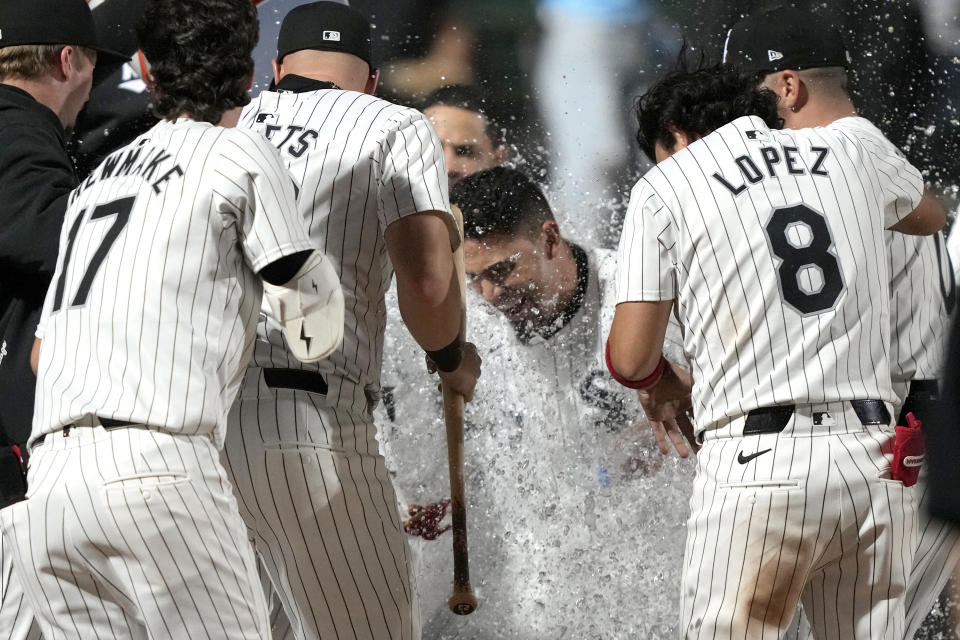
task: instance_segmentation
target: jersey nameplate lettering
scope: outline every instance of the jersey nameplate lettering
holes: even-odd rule
[[[756,184],[761,182],[765,179],[773,179],[778,177],[778,173],[797,176],[809,173],[801,160],[799,151],[796,147],[784,146],[780,148],[773,146],[765,146],[760,148],[762,163],[766,170],[766,177],[757,163],[750,155],[746,154],[737,157],[735,161],[743,177],[743,181],[739,186],[735,186],[728,181],[717,171],[711,176],[719,182],[734,195],[738,195],[748,188],[748,184]],[[823,147],[811,147],[813,155],[809,171],[810,175],[828,176],[829,174],[822,166],[830,150]]]

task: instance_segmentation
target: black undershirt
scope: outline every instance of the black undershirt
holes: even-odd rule
[[[297,93],[302,93],[319,90],[328,89],[342,90],[335,83],[308,78],[294,74],[287,74],[276,84],[273,90],[278,91],[287,91]]]

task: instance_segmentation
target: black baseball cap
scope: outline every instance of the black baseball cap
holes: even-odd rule
[[[723,61],[750,73],[772,72],[788,69],[799,70],[821,67],[848,66],[848,55],[838,31],[821,19],[806,11],[791,6],[782,6],[752,14],[740,20],[729,30],[724,47]]]
[[[121,60],[127,57],[105,47],[99,37],[92,13],[85,0],[0,0],[0,48],[19,45],[77,45],[92,48],[107,60]]]
[[[278,38],[278,50],[277,59],[282,60],[286,55],[300,50],[309,49],[345,52],[361,58],[372,68],[372,43],[370,22],[360,12],[353,8],[338,2],[320,1],[298,6],[292,9],[283,20]]]

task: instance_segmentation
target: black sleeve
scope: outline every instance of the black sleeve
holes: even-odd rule
[[[69,194],[77,184],[73,166],[56,132],[38,126],[7,123],[0,130],[0,270],[5,274],[19,273],[51,277],[55,269],[61,228]]]

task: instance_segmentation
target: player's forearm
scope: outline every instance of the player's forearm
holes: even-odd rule
[[[892,230],[911,235],[931,235],[941,230],[946,223],[946,212],[934,195],[927,191],[923,195],[917,207],[912,212],[891,228]]]
[[[629,302],[618,305],[610,331],[608,343],[611,365],[620,376],[628,380],[640,380],[648,376],[656,370],[661,360],[666,329],[673,300],[662,302]]]
[[[457,336],[460,330],[461,304],[460,292],[451,260],[445,286],[435,282],[408,283],[404,287],[398,279],[398,305],[405,324],[413,337],[424,350],[431,351],[442,349],[451,343]]]
[[[398,306],[408,330],[421,347],[428,351],[443,349],[456,338],[460,329],[461,305],[460,288],[456,276],[449,229],[444,212],[425,212],[403,218],[390,225],[385,234],[387,249],[394,267],[397,281]]]

